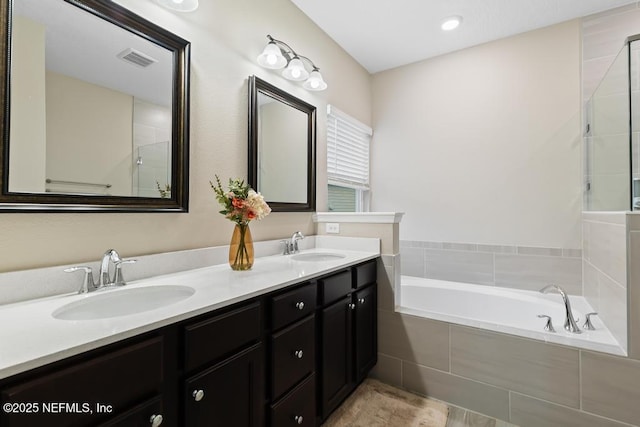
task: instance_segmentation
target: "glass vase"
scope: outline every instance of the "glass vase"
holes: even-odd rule
[[[232,269],[238,271],[250,270],[254,262],[254,251],[251,233],[248,224],[236,224],[232,236],[229,251],[229,263]]]

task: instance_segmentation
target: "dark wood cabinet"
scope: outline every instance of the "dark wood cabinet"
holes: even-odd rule
[[[320,334],[318,346],[321,350],[320,370],[320,419],[325,420],[360,383],[377,362],[377,306],[376,265],[374,260],[355,267],[346,272],[340,273],[328,278],[319,280],[324,307],[320,310]],[[342,298],[336,301],[337,296]]]
[[[206,426],[255,427],[264,425],[264,354],[262,342],[263,328],[261,301],[254,301],[207,316],[202,319],[188,324],[183,328],[184,344],[184,367],[186,376],[182,396],[183,417],[184,421],[181,425],[192,427]]]
[[[201,426],[256,427],[317,426],[345,399],[366,376],[377,360],[376,260],[373,260],[185,320],[23,373],[0,381],[0,404],[13,404],[17,410],[0,412],[0,427],[54,426],[59,427],[140,427],[144,426],[197,427]]]
[[[321,375],[321,418],[325,419],[342,401],[351,392],[352,376],[352,320],[352,307],[351,296],[347,295],[323,309],[321,313],[321,365],[320,369]]]
[[[263,379],[262,364],[263,354],[261,344],[258,344],[212,367],[197,375],[186,380],[183,396],[185,426],[194,427],[210,427],[214,426],[237,427],[257,427],[263,425]]]
[[[316,425],[315,383],[317,330],[316,319],[317,286],[312,281],[285,292],[278,293],[271,298],[271,311],[269,316],[271,328],[270,350],[268,356],[271,368],[268,376],[270,385],[268,388],[270,413],[268,418],[270,427],[285,427],[289,425]]]
[[[300,384],[271,407],[270,425],[274,427],[301,426],[311,426],[315,425],[316,415],[316,390],[315,375],[312,374]]]
[[[3,407],[8,404],[11,411],[4,409],[0,415],[0,427],[26,427],[51,425],[58,427],[94,426],[112,419],[121,418],[121,426],[133,425],[129,411],[141,403],[162,393],[163,377],[163,340],[161,336],[138,342],[42,375],[22,381],[3,389],[1,393]],[[154,410],[148,415],[163,415]]]
[[[355,378],[358,383],[364,379],[377,362],[377,291],[376,284],[374,283],[354,293],[355,315],[355,322],[354,329],[355,333],[354,342]]]

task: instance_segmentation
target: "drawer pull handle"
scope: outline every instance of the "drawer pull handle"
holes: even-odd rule
[[[159,414],[155,414],[150,417],[150,423],[152,427],[158,427],[162,424],[163,420],[163,416]]]
[[[364,304],[366,300],[364,299],[366,298],[362,298],[358,299],[358,300],[360,304]]]
[[[301,359],[303,358],[303,350],[298,350],[294,352],[294,357],[298,357],[296,358]]]
[[[300,310],[303,310],[305,306],[304,302],[300,301],[295,304],[295,307]]]
[[[354,310],[356,307],[356,305],[352,303],[349,303],[348,306],[351,310]]]
[[[203,390],[194,390],[192,394],[193,397],[196,402],[198,402],[202,400],[204,398],[205,394]]]
[[[294,416],[295,423],[296,421],[298,425],[301,425],[303,422],[303,417],[301,416]]]

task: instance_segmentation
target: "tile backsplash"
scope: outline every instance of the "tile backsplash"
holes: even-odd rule
[[[577,248],[556,248],[482,244],[421,241],[400,241],[400,249],[402,257],[402,274],[406,275],[476,284],[505,287],[526,290],[537,290],[551,283],[559,285],[566,289],[568,293],[582,295],[582,250]]]

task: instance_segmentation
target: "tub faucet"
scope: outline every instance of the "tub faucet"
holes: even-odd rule
[[[560,294],[563,300],[565,307],[566,316],[564,324],[564,329],[572,333],[578,334],[582,332],[579,328],[573,315],[568,295],[566,293],[560,286],[551,284],[541,289],[540,292],[544,294],[554,291]]]

